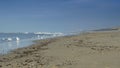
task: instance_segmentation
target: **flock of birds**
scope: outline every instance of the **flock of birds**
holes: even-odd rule
[[[14,41],[20,41],[20,38],[18,37],[9,37],[7,38],[1,38],[0,40],[3,41],[9,42]],[[49,37],[51,36],[43,36],[37,35],[37,39],[51,38]],[[50,37],[55,37],[60,35],[52,34],[54,35]]]
[[[14,39],[12,38],[8,37],[10,38],[2,38],[3,41],[8,41],[9,42],[13,40]],[[13,38],[15,39],[16,41],[20,41],[20,38],[18,37]]]
[[[9,42],[14,41],[20,41],[20,38],[18,37],[9,37],[7,38],[1,38],[0,40],[3,41]],[[38,39],[44,39],[44,37],[38,35],[37,38]],[[47,37],[46,36],[46,38],[47,38]]]

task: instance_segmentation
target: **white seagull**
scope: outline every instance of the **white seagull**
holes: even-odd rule
[[[18,37],[16,37],[16,41],[19,41],[21,39]]]

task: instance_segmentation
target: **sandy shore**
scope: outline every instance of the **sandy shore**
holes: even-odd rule
[[[56,38],[43,40],[39,41],[36,41],[36,44],[34,44],[29,47],[22,48],[14,50],[12,53],[6,55],[0,56],[0,68],[120,68],[120,32],[118,31],[113,31],[115,32],[110,31],[108,32],[96,32],[81,34],[81,35],[62,37]]]

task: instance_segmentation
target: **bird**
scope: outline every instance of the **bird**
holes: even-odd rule
[[[16,37],[16,41],[19,41],[21,39],[18,37]]]
[[[12,41],[12,38],[7,38],[8,43],[10,41]]]

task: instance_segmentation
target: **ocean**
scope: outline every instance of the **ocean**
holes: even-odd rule
[[[10,51],[15,49],[24,47],[29,46],[32,44],[34,43],[31,41],[35,40],[39,40],[42,39],[55,37],[58,36],[63,36],[63,33],[52,33],[44,32],[30,33],[26,32],[24,33],[0,33],[0,54],[6,54],[10,52]]]

